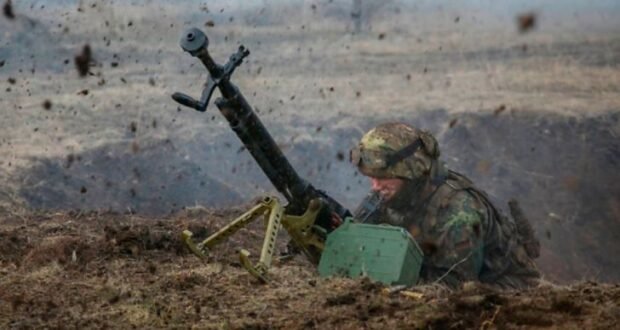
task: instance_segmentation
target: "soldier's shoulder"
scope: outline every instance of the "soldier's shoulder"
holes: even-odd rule
[[[475,203],[476,199],[472,193],[468,188],[470,188],[469,186],[463,187],[459,185],[455,185],[454,182],[447,181],[440,185],[434,195],[433,200],[430,204],[435,204],[439,208],[444,208],[453,207],[456,205],[461,205],[464,203]]]
[[[450,227],[471,226],[484,223],[487,212],[484,205],[467,190],[458,190],[444,196],[439,196],[442,198],[437,215],[437,223],[446,229]]]

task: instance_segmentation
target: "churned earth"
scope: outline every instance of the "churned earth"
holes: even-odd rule
[[[275,262],[271,272],[271,283],[261,285],[240,266],[235,252],[242,247],[254,252],[262,239],[260,225],[245,229],[214,250],[206,262],[189,253],[179,239],[180,230],[188,228],[203,237],[239,214],[240,210],[221,211],[193,209],[168,218],[152,219],[129,214],[70,212],[2,215],[0,229],[0,327],[7,329],[52,328],[158,328],[257,329],[328,328],[356,329],[365,328],[449,328],[512,329],[516,328],[609,329],[620,323],[620,285],[582,282],[563,287],[547,283],[531,290],[500,292],[481,285],[466,283],[461,290],[451,291],[438,285],[414,287],[399,291],[390,289],[366,279],[321,279],[314,268],[300,257],[286,262]]]
[[[613,328],[619,322],[620,212],[620,60],[620,7],[611,1],[561,4],[525,0],[498,4],[458,1],[362,1],[366,15],[360,31],[355,32],[351,19],[351,1],[290,1],[284,2],[198,1],[6,1],[0,19],[0,296],[0,328],[281,328]],[[240,88],[298,174],[352,210],[367,192],[368,183],[347,161],[348,151],[369,128],[386,121],[402,121],[430,131],[438,138],[443,159],[450,168],[468,175],[504,211],[508,199],[517,198],[541,240],[541,257],[536,261],[546,280],[539,288],[517,292],[499,292],[471,283],[454,292],[437,285],[391,290],[368,280],[324,279],[301,257],[274,262],[270,284],[258,284],[241,266],[236,252],[243,247],[258,255],[263,230],[257,222],[214,249],[206,262],[190,254],[178,237],[185,228],[204,238],[250,207],[254,199],[277,192],[212,104],[204,114],[181,107],[169,98],[174,91],[199,96],[207,72],[177,45],[180,33],[188,27],[200,27],[210,38],[209,51],[220,64],[243,43],[252,52],[230,80]],[[280,250],[288,238],[283,232],[278,241]]]

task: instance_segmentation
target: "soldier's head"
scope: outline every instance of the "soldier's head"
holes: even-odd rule
[[[415,186],[419,187],[426,183],[431,176],[433,165],[439,156],[439,150],[437,142],[431,134],[402,123],[384,123],[372,129],[364,135],[358,145],[351,150],[350,159],[360,172],[371,179],[372,189],[381,193],[386,200],[391,199],[406,186]]]

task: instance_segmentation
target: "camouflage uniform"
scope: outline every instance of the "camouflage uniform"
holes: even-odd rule
[[[523,221],[517,222],[502,215],[492,204],[483,192],[475,188],[465,176],[449,170],[438,160],[439,152],[436,140],[430,134],[399,123],[388,123],[373,129],[363,137],[358,147],[352,150],[351,159],[363,174],[379,178],[400,178],[406,180],[406,185],[389,202],[383,202],[370,214],[363,215],[365,222],[390,224],[405,227],[424,251],[424,258],[420,278],[425,282],[441,282],[454,287],[465,281],[477,280],[504,288],[520,288],[535,285],[540,275],[532,259],[538,256],[538,247],[531,230],[521,230],[516,223],[523,227]],[[529,233],[531,237],[527,237],[519,233]],[[358,210],[356,217],[363,217]]]

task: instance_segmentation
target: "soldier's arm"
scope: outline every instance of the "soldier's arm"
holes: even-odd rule
[[[475,198],[465,191],[461,191],[445,202],[438,211],[435,225],[432,229],[431,242],[436,245],[426,253],[423,278],[430,282],[437,281],[456,288],[463,281],[477,280],[483,261],[484,233],[487,214],[485,209]]]

